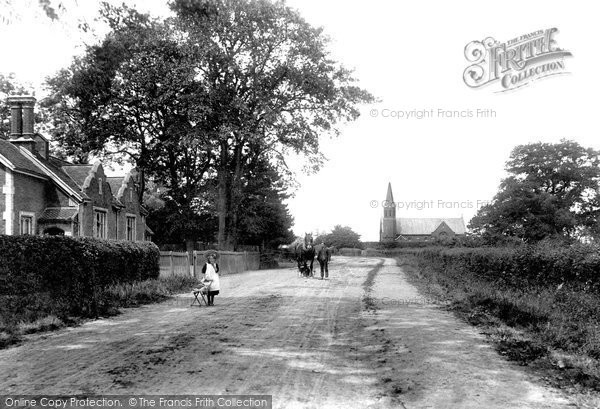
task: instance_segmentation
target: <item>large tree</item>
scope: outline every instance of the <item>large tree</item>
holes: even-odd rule
[[[291,229],[293,219],[284,201],[290,196],[286,192],[286,185],[279,174],[275,171],[269,163],[265,161],[251,164],[243,179],[242,198],[240,205],[240,220],[236,237],[239,242],[246,244],[259,246],[263,248],[277,248],[278,245],[289,243],[295,239]]]
[[[512,152],[506,166],[509,176],[502,181],[499,191],[490,204],[481,208],[475,217],[471,220],[470,227],[475,233],[489,238],[493,240],[508,237],[515,237],[525,241],[537,241],[550,237],[576,238],[598,234],[598,218],[600,214],[600,152],[590,148],[585,148],[573,141],[563,140],[559,144],[535,143],[517,146]]]
[[[315,171],[324,160],[319,151],[319,136],[337,133],[336,122],[356,119],[359,114],[356,104],[373,100],[369,94],[355,85],[351,73],[330,58],[327,49],[328,40],[323,34],[322,29],[310,26],[298,13],[281,2],[273,3],[266,0],[216,0],[212,1],[173,0],[173,9],[179,17],[178,21],[180,30],[188,34],[188,43],[196,56],[194,69],[198,80],[208,96],[208,103],[198,114],[198,121],[208,125],[207,130],[218,144],[216,167],[218,182],[219,244],[223,247],[230,247],[235,243],[243,197],[243,178],[249,164],[258,158],[269,161],[278,172],[284,172],[286,153],[293,152],[302,156]]]
[[[158,21],[127,7],[115,8],[105,4],[102,13],[111,30],[101,44],[88,47],[85,54],[48,81],[50,95],[42,104],[52,114],[54,139],[62,149],[62,154],[79,162],[86,162],[90,156],[102,156],[131,163],[140,171],[141,193],[148,178],[160,181],[165,207],[161,212],[171,211],[167,221],[170,227],[166,231],[180,233],[185,241],[192,242],[200,238],[199,220],[204,220],[201,198],[209,187],[214,155],[214,144],[202,130],[202,124],[193,122],[192,113],[205,104],[205,94],[194,79],[191,56],[181,44],[168,23]]]
[[[105,6],[104,15],[112,30],[101,45],[90,47],[84,56],[49,82],[53,93],[46,105],[56,114],[55,137],[69,147],[69,154],[85,161],[89,154],[122,155],[137,166],[144,176],[155,178],[168,188],[168,201],[177,208],[184,222],[192,219],[203,209],[196,205],[204,202],[205,192],[212,189],[218,216],[218,242],[222,248],[236,247],[242,223],[247,228],[252,225],[243,214],[249,187],[248,179],[258,164],[267,164],[281,182],[291,179],[284,160],[290,152],[305,158],[309,166],[316,171],[324,159],[319,150],[319,137],[337,133],[337,123],[358,117],[357,103],[372,101],[371,95],[356,86],[350,72],[328,57],[327,40],[321,29],[313,28],[294,11],[283,4],[260,0],[176,0],[171,3],[176,16],[165,21],[157,21],[125,7],[117,9]]]

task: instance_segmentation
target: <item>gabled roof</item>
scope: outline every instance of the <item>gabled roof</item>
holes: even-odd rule
[[[88,164],[69,164],[67,165],[63,164],[60,169],[71,178],[77,185],[80,190],[82,190],[86,179],[93,166]]]
[[[5,159],[5,165],[9,166],[13,170],[28,173],[45,178],[49,178],[42,171],[23,154],[19,148],[8,141],[0,139],[0,157]]]
[[[58,167],[54,164],[52,160],[47,160],[38,156],[24,148],[19,148],[20,152],[34,165],[49,178],[60,188],[70,196],[82,201],[90,199],[86,194],[82,192],[74,181]]]
[[[122,186],[125,179],[125,177],[107,177],[106,179],[110,186],[113,194],[117,199],[121,198],[122,194],[123,193],[119,194]]]
[[[96,175],[97,170],[103,165],[99,162],[93,165],[85,164],[71,164],[57,158],[51,157],[45,159],[24,148],[19,147],[9,141],[0,139],[0,163],[13,171],[22,173],[48,180],[52,180],[56,185],[68,194],[68,196],[80,201],[87,201],[91,198],[84,192]],[[111,190],[113,206],[119,208],[126,207],[120,200],[133,175],[130,171],[125,177],[106,177]],[[147,215],[148,211],[140,205],[140,211],[142,215]],[[51,217],[50,212],[43,217]]]
[[[124,207],[123,202],[123,196],[127,187],[131,181],[135,176],[134,170],[127,173],[124,177],[120,176],[116,177],[108,177],[106,178],[111,188],[111,190],[115,199],[119,203]],[[148,211],[141,203],[139,207],[141,215],[146,216],[150,213]]]
[[[463,218],[396,218],[396,230],[399,235],[430,235],[444,222],[456,234],[465,234],[466,230]]]
[[[49,160],[43,160],[43,162],[58,178],[72,189],[78,192],[82,199],[89,200],[89,197],[80,189],[78,185],[59,165],[62,161],[52,158]]]

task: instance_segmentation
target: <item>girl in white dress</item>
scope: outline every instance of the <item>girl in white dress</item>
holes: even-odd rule
[[[219,294],[220,288],[219,271],[219,267],[216,261],[216,255],[213,253],[208,253],[206,257],[208,262],[203,266],[202,271],[204,275],[204,279],[201,281],[207,286],[207,301],[209,306],[214,306],[214,296]]]

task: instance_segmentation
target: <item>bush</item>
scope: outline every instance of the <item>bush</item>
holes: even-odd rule
[[[271,251],[269,252],[261,252],[260,255],[259,269],[272,269],[277,268],[279,267],[278,258],[278,253]]]
[[[94,316],[98,314],[98,294],[107,286],[119,283],[130,283],[143,280],[157,278],[159,274],[159,250],[152,242],[127,242],[57,236],[0,236],[0,324],[6,328],[16,327],[17,320],[32,321],[50,314],[67,321],[69,316]]]
[[[504,286],[541,285],[559,285],[565,283],[590,291],[600,291],[600,246],[591,244],[576,244],[568,246],[558,246],[553,243],[546,243],[542,242],[535,245],[526,245],[514,247],[452,248],[433,247],[414,249],[398,249],[398,254],[409,253],[417,255],[434,267],[442,270],[451,269],[468,272],[478,277],[493,281]]]

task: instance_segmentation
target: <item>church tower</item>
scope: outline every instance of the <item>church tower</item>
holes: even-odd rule
[[[394,201],[392,192],[391,183],[388,183],[388,187],[386,196],[386,200],[382,203],[383,211],[383,218],[381,222],[380,235],[380,242],[385,242],[394,241],[396,237],[396,205]]]

